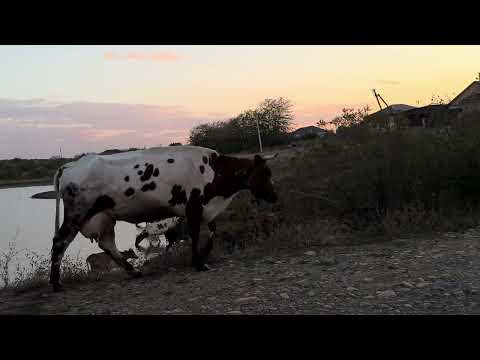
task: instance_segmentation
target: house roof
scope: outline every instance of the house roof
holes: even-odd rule
[[[405,111],[406,114],[418,112],[428,111],[432,110],[439,109],[447,108],[447,105],[441,104],[431,104],[424,106],[410,109]]]
[[[461,105],[466,103],[479,102],[480,102],[480,81],[474,81],[451,101],[448,105],[450,106]]]
[[[386,114],[390,114],[390,110],[395,114],[401,112],[409,110],[416,108],[416,107],[410,105],[404,104],[393,104],[383,109],[369,115],[369,116],[376,115]]]

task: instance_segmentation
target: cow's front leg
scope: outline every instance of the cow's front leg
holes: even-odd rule
[[[165,249],[164,256],[164,264],[168,263],[167,262],[168,256],[168,252],[172,245],[178,241],[179,236],[178,232],[174,229],[168,229],[164,234],[165,237],[167,241],[167,245]]]
[[[212,221],[208,223],[209,235],[208,240],[206,244],[201,250],[201,255],[204,262],[206,262],[209,254],[211,251],[213,247],[213,243],[216,231],[216,224],[214,220],[212,220]]]
[[[168,229],[164,234],[165,237],[167,241],[167,245],[165,251],[165,255],[174,243],[175,244],[178,241],[179,237],[179,233],[174,229]]]
[[[185,209],[187,221],[187,226],[189,230],[189,234],[192,240],[192,265],[199,271],[204,271],[209,269],[204,263],[204,259],[199,255],[198,247],[200,228],[203,212],[203,206],[200,199],[200,190],[196,189],[193,189],[190,196]]]
[[[114,225],[105,230],[102,234],[99,241],[99,247],[106,253],[120,266],[132,277],[141,277],[142,273],[134,269],[134,268],[125,258],[119,251],[116,246],[115,241]]]

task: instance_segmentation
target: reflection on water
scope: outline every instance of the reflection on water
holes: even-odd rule
[[[33,187],[22,187],[6,189],[0,189],[0,250],[7,250],[10,242],[14,242],[17,250],[27,249],[41,254],[48,255],[50,251],[54,231],[55,209],[55,200],[49,199],[31,199],[32,194],[52,190],[52,186],[35,186]],[[133,248],[137,232],[134,225],[118,221],[115,228],[117,247],[121,250]],[[92,243],[79,233],[67,250],[66,255],[73,257],[79,256],[84,259],[91,253],[103,251],[98,246],[96,242]],[[61,203],[60,212],[62,220],[63,214],[63,208]],[[26,261],[23,257],[19,256],[18,261]]]

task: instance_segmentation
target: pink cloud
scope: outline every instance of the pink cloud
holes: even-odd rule
[[[41,129],[69,129],[86,128],[90,128],[94,125],[86,123],[49,123],[35,122],[31,120],[26,120],[16,125],[19,127],[29,127]]]
[[[180,59],[180,55],[174,52],[164,51],[154,51],[149,53],[141,52],[129,52],[125,53],[111,52],[106,52],[103,57],[107,60],[147,61],[162,62],[171,62],[176,61]]]
[[[46,158],[58,153],[61,144],[63,156],[72,156],[86,152],[100,152],[107,149],[167,145],[173,142],[185,142],[192,127],[201,123],[229,117],[229,115],[218,113],[212,114],[193,112],[186,107],[177,105],[167,106],[136,104],[83,102],[61,103],[55,106],[43,106],[48,101],[30,100],[0,99],[0,159],[19,157]]]
[[[3,124],[9,124],[14,120],[11,118],[0,118],[0,125]]]
[[[125,129],[96,129],[83,133],[84,137],[85,136],[93,138],[95,140],[100,140],[108,138],[116,137],[122,135],[133,133],[135,132],[135,130]]]
[[[154,132],[147,132],[143,134],[144,138],[152,138],[159,137],[165,135],[175,135],[173,134],[180,135],[186,135],[189,133],[190,129],[177,129],[179,130],[171,129],[167,129],[163,130]]]

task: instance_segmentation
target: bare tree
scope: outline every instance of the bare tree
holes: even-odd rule
[[[315,124],[319,127],[326,130],[333,128],[337,129],[342,127],[346,128],[358,125],[362,123],[368,114],[370,110],[368,105],[361,108],[356,109],[352,108],[342,108],[342,114],[336,117],[330,121],[326,121],[321,119]]]

